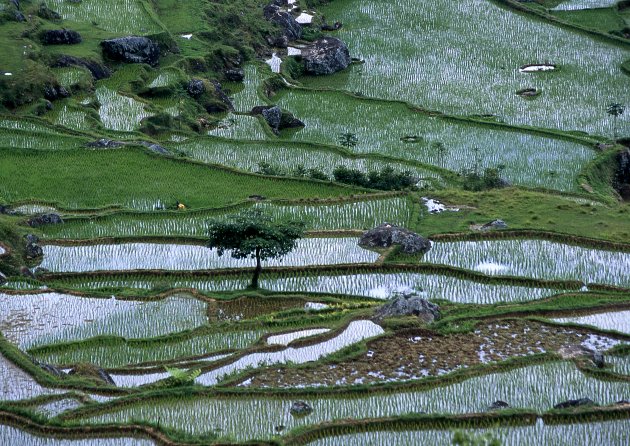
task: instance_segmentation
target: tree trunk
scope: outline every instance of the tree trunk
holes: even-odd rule
[[[254,275],[252,279],[251,286],[251,288],[256,289],[258,288],[258,280],[262,269],[260,255],[260,248],[256,248],[255,254],[256,258],[256,267],[254,271]]]

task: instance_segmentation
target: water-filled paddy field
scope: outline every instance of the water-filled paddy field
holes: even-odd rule
[[[40,266],[54,272],[74,272],[108,270],[137,270],[142,269],[189,270],[247,267],[254,266],[251,259],[234,259],[229,252],[219,256],[217,251],[203,246],[190,245],[135,243],[122,244],[76,246],[72,247],[49,245],[44,246],[44,258]],[[307,238],[298,241],[296,249],[281,259],[274,259],[263,261],[263,266],[295,266],[375,262],[379,254],[362,248],[357,245],[358,238]]]
[[[577,370],[572,363],[555,362],[472,378],[459,383],[424,391],[408,391],[387,395],[331,398],[302,397],[313,407],[313,412],[306,417],[296,418],[289,413],[292,398],[269,397],[265,398],[225,398],[199,397],[170,401],[166,398],[149,400],[145,403],[114,410],[110,413],[91,417],[89,422],[102,422],[123,421],[131,419],[160,419],[165,426],[183,426],[187,432],[199,434],[219,429],[225,435],[233,435],[238,441],[254,436],[261,438],[273,437],[275,426],[283,425],[288,430],[296,426],[337,419],[382,417],[413,412],[448,413],[461,413],[483,411],[498,398],[509,403],[512,407],[527,408],[543,411],[566,399],[594,396],[599,404],[610,404],[626,397],[628,390],[627,383],[606,382],[587,377]],[[358,414],[357,407],[362,408]]]
[[[423,262],[446,264],[490,274],[530,277],[544,279],[564,279],[577,280],[586,283],[596,283],[630,287],[630,276],[626,273],[630,263],[630,253],[593,249],[540,240],[502,240],[500,241],[459,242],[435,243],[423,258]]]

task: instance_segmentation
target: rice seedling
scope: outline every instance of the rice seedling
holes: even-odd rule
[[[628,253],[592,249],[541,240],[503,240],[497,241],[463,242],[435,243],[423,258],[423,262],[450,265],[491,274],[531,277],[543,279],[564,279],[577,280],[587,283],[608,284],[622,286],[630,286],[630,277],[627,273],[630,262],[630,254]]]
[[[619,356],[615,356],[607,355],[605,358],[605,363],[607,368],[612,372],[624,375],[630,375],[630,355]]]
[[[96,89],[95,93],[98,100],[101,105],[99,108],[99,115],[104,127],[113,130],[130,132],[136,129],[139,125],[142,119],[151,115],[150,113],[145,110],[145,104],[133,98],[121,94],[105,86],[101,86]]]
[[[160,244],[150,243],[125,243],[125,244],[69,246],[44,245],[44,259],[40,266],[54,272],[78,272],[104,270],[131,270],[144,269],[187,270],[252,267],[252,259],[236,259],[231,257],[229,251],[220,257],[216,250],[197,245]],[[358,238],[306,238],[297,241],[296,248],[282,258],[263,261],[263,266],[295,266],[374,262],[380,254],[358,247]]]
[[[263,129],[260,121],[257,117],[244,115],[240,115],[229,113],[217,126],[216,128],[208,131],[207,134],[213,136],[236,139],[252,139],[259,140],[266,139],[267,135]]]
[[[32,149],[41,150],[58,150],[81,147],[87,140],[83,138],[52,133],[46,130],[41,132],[37,131],[10,129],[0,129],[0,147]],[[63,113],[61,110],[59,113]]]
[[[291,111],[307,124],[300,131],[289,134],[293,140],[337,144],[338,135],[350,129],[357,134],[360,143],[351,150],[358,153],[378,153],[425,163],[456,171],[473,168],[476,163],[480,169],[491,167],[504,166],[500,175],[512,183],[527,186],[563,190],[575,190],[577,186],[576,176],[588,161],[593,158],[595,152],[588,147],[572,142],[525,133],[517,133],[447,120],[412,112],[405,105],[361,100],[335,92],[319,92],[292,90],[279,94],[278,104]]]
[[[73,364],[83,362],[93,363],[105,368],[116,368],[139,363],[174,360],[173,359],[204,355],[211,356],[217,351],[246,348],[258,341],[265,332],[264,330],[246,330],[242,331],[227,331],[197,336],[188,339],[171,341],[155,342],[127,342],[89,343],[64,347],[57,346],[51,350],[42,349],[30,352],[39,360],[51,364]]]
[[[351,321],[343,332],[333,338],[320,343],[298,348],[289,347],[281,351],[264,353],[252,353],[242,357],[231,363],[202,374],[196,379],[197,383],[208,386],[214,385],[227,375],[253,367],[254,368],[266,365],[291,362],[296,365],[318,360],[351,345],[366,339],[383,334],[384,330],[380,326],[369,320]],[[247,382],[240,384],[246,386]]]
[[[554,11],[569,11],[585,9],[604,8],[610,7],[616,4],[619,0],[565,0],[556,6],[551,9]]]
[[[269,438],[276,434],[274,427],[281,425],[288,431],[296,427],[338,419],[376,418],[423,411],[431,413],[464,413],[485,411],[492,402],[500,399],[517,408],[529,408],[539,411],[546,411],[559,402],[577,398],[588,397],[601,404],[610,404],[627,397],[628,383],[600,381],[580,373],[570,361],[531,366],[472,378],[462,382],[426,390],[409,391],[392,394],[349,397],[300,397],[314,408],[308,417],[293,417],[288,411],[295,396],[286,397],[222,398],[203,397],[170,399],[156,399],[85,419],[82,423],[109,422],[122,422],[134,419],[154,420],[159,418],[164,426],[181,428],[193,435],[217,430],[223,435],[232,435],[238,442],[253,438]]]
[[[182,79],[182,74],[179,70],[171,68],[167,68],[159,71],[158,73],[147,86],[149,88],[153,88],[166,87],[175,84]]]
[[[63,19],[70,21],[91,23],[92,25],[109,32],[119,34],[132,34],[139,35],[155,33],[163,31],[162,27],[153,19],[151,14],[147,9],[147,3],[140,0],[86,0],[79,2],[68,2],[64,0],[51,0],[47,2],[49,7],[62,15]]]
[[[154,441],[147,439],[140,439],[131,437],[125,438],[100,438],[80,439],[74,438],[70,439],[66,439],[55,437],[44,437],[38,436],[22,431],[17,428],[4,425],[0,425],[0,443],[7,445],[51,446],[66,446],[70,445],[75,446],[154,446]]]
[[[57,202],[63,208],[97,208],[109,205],[136,205],[146,210],[153,210],[153,206],[159,202],[175,204],[178,199],[190,209],[228,206],[245,200],[252,194],[264,195],[270,199],[286,197],[294,198],[331,197],[349,195],[357,190],[327,183],[277,178],[267,178],[233,172],[152,155],[131,146],[113,150],[92,150],[78,149],[58,151],[43,151],[33,154],[26,150],[0,148],[0,193],[6,202],[29,201]],[[55,178],[55,188],[51,188],[48,178]]]
[[[261,287],[267,289],[275,291],[303,291],[325,293],[358,295],[380,299],[389,299],[394,293],[412,289],[429,299],[444,299],[456,302],[465,303],[492,304],[500,302],[514,302],[540,299],[561,292],[557,290],[506,285],[489,285],[442,275],[418,273],[388,273],[363,274],[305,276],[301,275],[291,275],[279,278],[261,277]]]
[[[52,69],[55,75],[61,86],[65,87],[67,89],[71,87],[80,83],[89,83],[93,80],[89,71],[83,68],[77,67],[67,67],[65,68],[60,68]]]
[[[91,298],[55,293],[12,295],[0,293],[0,330],[7,339],[15,343],[21,348],[29,348],[39,345],[85,339],[102,335],[111,335],[132,338],[151,337],[194,328],[207,323],[205,303],[191,297],[179,296],[172,296],[159,301],[130,301],[111,298]]]
[[[59,104],[49,115],[50,119],[57,125],[63,126],[75,130],[85,130],[90,128],[90,123],[87,118],[88,118],[86,113],[78,109],[71,106],[67,102],[63,105]]]
[[[343,156],[333,151],[294,144],[290,144],[278,142],[264,143],[260,141],[242,142],[219,140],[205,138],[189,140],[176,146],[178,151],[193,159],[209,163],[215,163],[253,172],[260,172],[262,163],[267,163],[273,168],[279,170],[278,174],[300,176],[295,171],[300,165],[304,172],[313,169],[319,170],[332,179],[332,172],[338,165],[367,172],[371,170],[379,170],[388,165],[399,171],[409,171],[419,179],[439,181],[440,177],[437,173],[425,169],[394,162],[386,162],[381,160],[369,158],[351,158]]]
[[[583,316],[560,318],[552,319],[556,322],[563,323],[572,323],[591,326],[604,330],[613,330],[623,333],[630,334],[630,311],[618,311],[614,312],[599,313]]]
[[[144,236],[168,234],[172,236],[207,236],[207,220],[229,214],[233,211],[208,210],[191,213],[159,213],[115,214],[103,217],[66,219],[64,225],[51,225],[41,228],[48,238],[60,238],[85,239],[112,236]],[[252,205],[273,215],[274,219],[295,219],[305,222],[307,230],[368,229],[384,222],[405,226],[412,218],[412,204],[410,199],[403,197],[359,201],[336,204],[282,204],[265,202]]]
[[[4,356],[0,353],[0,401],[13,401],[32,398],[43,395],[50,394],[63,393],[59,390],[45,388],[41,386],[27,373],[12,363]],[[2,443],[5,444],[13,444],[11,443]]]
[[[545,425],[541,418],[534,426],[519,426],[499,427],[487,429],[464,429],[463,432],[481,437],[488,435],[499,440],[501,445],[508,446],[535,446],[545,444],[587,446],[598,444],[610,446],[622,446],[630,443],[630,420],[621,420],[585,423],[583,424]],[[308,446],[333,446],[341,444],[348,446],[381,446],[422,444],[440,446],[449,446],[453,444],[454,430],[430,430],[385,431],[373,430],[366,432],[327,437],[308,443]]]
[[[270,70],[265,66],[261,66],[251,63],[244,66],[244,79],[242,85],[237,86],[243,89],[231,95],[231,99],[235,109],[238,112],[249,112],[254,107],[258,105],[264,105],[266,101],[258,95],[258,89],[266,77],[271,75]],[[227,84],[228,88],[232,89],[238,84]]]
[[[401,0],[385,3],[374,0],[366,1],[350,0],[331,4],[320,10],[324,15],[352,25],[340,29],[338,36],[348,44],[351,55],[366,61],[330,78],[312,77],[306,83],[311,86],[330,86],[380,98],[405,100],[427,108],[458,114],[491,114],[509,123],[581,131],[597,134],[610,134],[611,125],[603,107],[612,98],[626,98],[627,82],[619,73],[619,67],[628,57],[628,51],[614,45],[513,12],[482,0],[451,1],[441,0],[419,6],[414,0]],[[560,69],[542,73],[519,73],[519,66],[537,63],[556,64]],[[535,100],[525,100],[514,93],[524,87],[540,89],[543,93]],[[630,124],[626,121],[621,125],[627,134]],[[423,39],[410,38],[421,34]]]

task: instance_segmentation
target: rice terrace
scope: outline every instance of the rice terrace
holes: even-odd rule
[[[452,445],[483,446],[628,446],[630,435],[630,0],[0,0],[0,446],[191,446],[195,445],[326,446]]]

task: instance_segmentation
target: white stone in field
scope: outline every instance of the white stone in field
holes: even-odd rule
[[[184,34],[180,35],[180,37],[185,39],[190,40],[192,38],[193,34],[191,33],[189,34]]]
[[[300,55],[302,54],[302,50],[298,48],[291,47],[287,47],[288,55],[291,56]]]
[[[529,65],[519,68],[519,71],[523,73],[533,72],[548,71],[552,71],[556,69],[555,65],[550,65],[542,64],[540,65]]]
[[[297,22],[301,24],[308,24],[312,23],[313,16],[309,14],[305,13],[301,13],[296,19]]]
[[[488,274],[497,274],[509,270],[508,266],[503,265],[493,262],[483,262],[474,267],[475,271],[477,271]]]
[[[277,55],[276,53],[272,53],[272,58],[265,61],[270,67],[273,73],[280,73],[280,68],[282,61]]]

